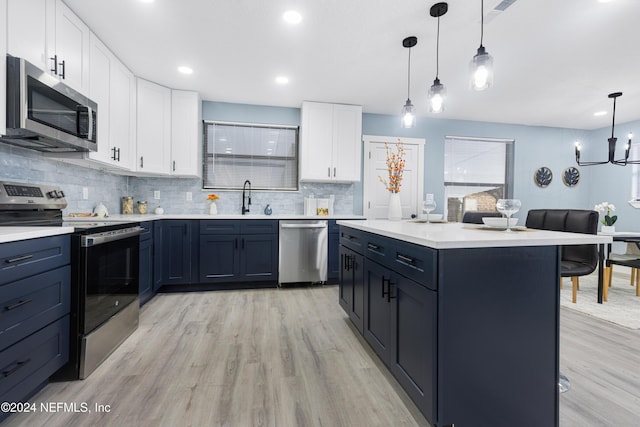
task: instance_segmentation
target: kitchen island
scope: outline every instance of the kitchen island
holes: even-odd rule
[[[560,245],[610,243],[611,237],[524,229],[510,233],[468,224],[430,224],[408,221],[369,220],[365,221],[340,221],[340,302],[354,324],[428,420],[435,426],[558,426],[558,418]]]

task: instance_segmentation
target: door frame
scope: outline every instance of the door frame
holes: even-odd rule
[[[369,174],[371,166],[371,144],[378,143],[385,141],[396,141],[399,139],[406,145],[413,145],[417,147],[418,151],[418,156],[416,192],[417,193],[415,211],[419,213],[422,212],[421,205],[422,205],[424,186],[424,147],[426,143],[426,139],[422,138],[411,138],[392,136],[363,135],[363,178],[362,183],[363,187],[362,210],[364,216],[367,217],[368,211],[367,205],[369,202],[372,190],[372,183],[367,182],[367,178]]]

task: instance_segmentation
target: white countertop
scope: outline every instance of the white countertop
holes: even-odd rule
[[[132,221],[136,222],[149,221],[161,219],[181,219],[186,220],[190,219],[203,220],[211,219],[228,220],[236,220],[240,219],[247,220],[265,219],[278,220],[285,220],[289,219],[300,220],[329,220],[352,219],[365,219],[360,215],[342,215],[320,216],[290,215],[281,214],[279,215],[271,215],[257,214],[253,215],[229,214],[214,215],[204,214],[164,214],[160,215],[152,214],[133,214],[127,215],[121,214],[117,214],[106,217],[64,217],[64,221],[122,221]]]
[[[518,231],[507,232],[503,230],[489,229],[482,225],[455,223],[419,223],[408,221],[370,220],[358,221],[339,220],[337,224],[352,228],[436,249],[498,247],[539,246],[589,244],[601,244],[612,243],[612,236],[560,232],[530,229],[522,229]]]
[[[0,227],[0,243],[6,243],[16,241],[53,236],[72,233],[74,231],[74,227]]]

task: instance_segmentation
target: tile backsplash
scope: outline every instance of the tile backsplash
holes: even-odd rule
[[[128,177],[66,163],[48,158],[41,153],[0,143],[0,180],[9,181],[58,185],[65,192],[68,205],[65,214],[72,212],[90,212],[100,202],[104,203],[111,214],[120,213],[121,196],[132,196],[134,201],[145,200],[151,213],[158,206],[162,206],[166,213],[182,214],[189,213],[208,213],[209,203],[206,199],[209,193],[216,193],[220,198],[217,202],[219,214],[241,214],[242,198],[242,191],[222,190],[202,191],[200,179],[133,177]],[[353,184],[301,183],[299,190],[290,192],[252,191],[251,213],[261,214],[268,203],[274,214],[303,214],[303,198],[312,194],[316,197],[327,197],[333,194],[335,198],[334,209],[335,214],[354,214],[354,197]],[[82,200],[82,188],[87,186],[89,193],[89,200]],[[160,191],[160,199],[154,199],[154,191]],[[187,201],[187,192],[192,194],[192,201]]]

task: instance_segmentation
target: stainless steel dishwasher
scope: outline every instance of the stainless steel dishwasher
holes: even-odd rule
[[[327,220],[280,220],[279,225],[279,277],[278,281],[280,285],[288,283],[306,283],[325,282],[327,278],[328,236]]]

